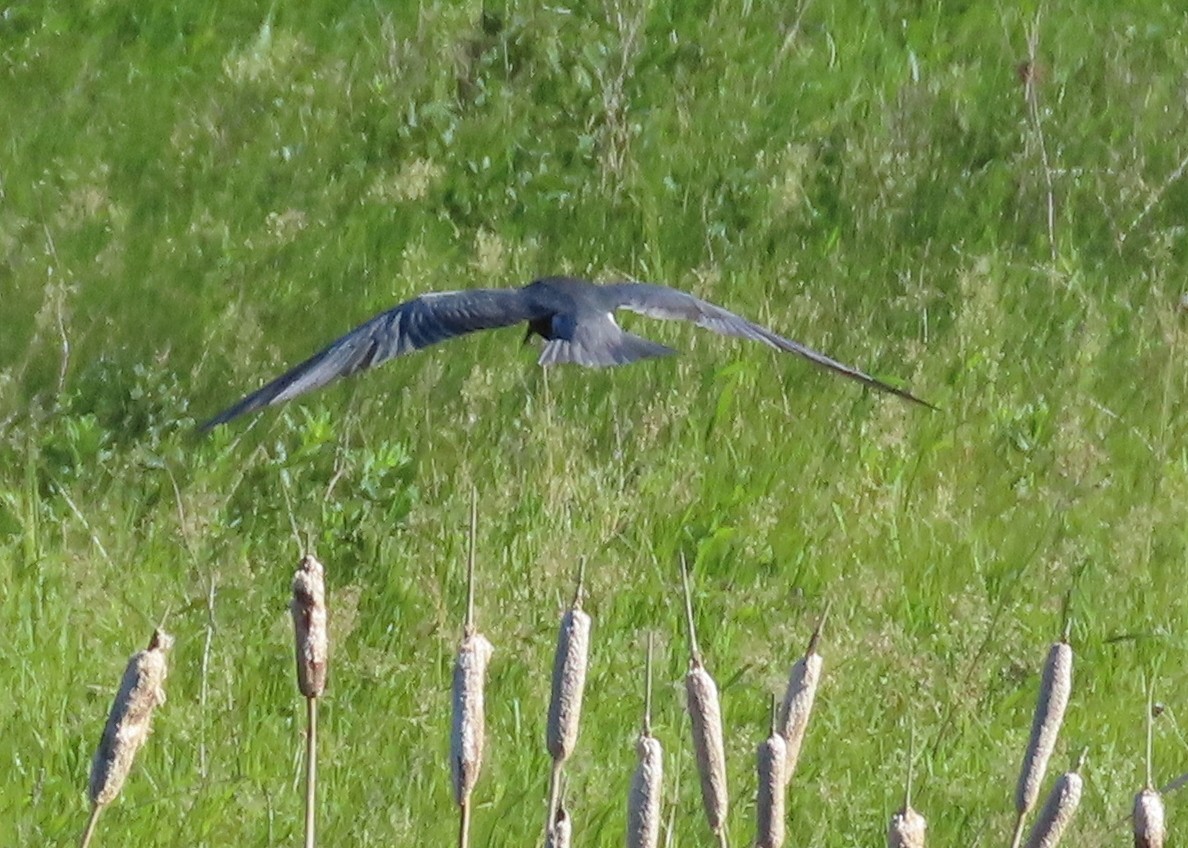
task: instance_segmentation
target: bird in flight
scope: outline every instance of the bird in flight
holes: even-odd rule
[[[910,393],[880,381],[859,370],[769,330],[723,308],[666,286],[631,282],[600,284],[568,277],[547,277],[514,289],[479,289],[423,294],[371,318],[298,365],[199,426],[204,431],[248,413],[283,402],[406,353],[476,331],[527,323],[526,343],[534,334],[545,339],[539,362],[542,366],[569,363],[590,367],[614,366],[677,353],[673,349],[622,330],[614,319],[615,310],[624,309],[658,319],[685,320],[723,335],[751,339],[805,358],[817,366],[923,406],[932,406]]]

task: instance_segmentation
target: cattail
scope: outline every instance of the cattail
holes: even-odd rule
[[[328,649],[327,622],[324,582],[324,567],[313,555],[305,555],[301,560],[299,568],[294,577],[292,588],[293,596],[290,608],[294,626],[298,686],[302,695],[311,699],[320,697],[325,690]]]
[[[638,764],[631,780],[628,803],[626,844],[627,848],[657,848],[659,837],[663,772],[663,750],[660,742],[651,734],[652,650],[652,637],[649,633],[645,675],[645,704],[642,730],[636,745]]]
[[[156,707],[165,704],[164,680],[167,674],[167,652],[172,648],[173,638],[158,629],[153,635],[147,649],[132,655],[126,668],[92,764],[89,788],[90,803],[99,806],[110,803],[119,793],[132,765],[135,755],[150,733],[152,714]]]
[[[484,690],[486,669],[494,650],[492,645],[481,633],[471,632],[464,636],[457,654],[453,678],[453,713],[451,759],[455,802],[460,805],[465,804],[475,786],[481,766],[485,740]]]
[[[578,583],[570,609],[562,615],[553,667],[552,688],[547,720],[546,743],[553,762],[550,784],[549,821],[553,820],[556,810],[556,800],[562,765],[572,752],[576,744],[587,670],[591,621],[590,616],[581,609],[584,569],[584,560],[579,566]]]
[[[1041,685],[1030,736],[1015,795],[1017,819],[1012,848],[1018,848],[1025,817],[1037,801],[1049,759],[1054,749],[1067,705],[1071,690],[1073,659],[1073,652],[1068,642],[1067,627],[1064,637],[1051,646],[1042,674]]]
[[[1153,788],[1145,788],[1136,795],[1133,811],[1134,848],[1163,848],[1166,838],[1165,811],[1161,795]]]
[[[758,782],[756,804],[757,826],[756,848],[781,848],[785,837],[785,804],[786,784],[785,769],[787,761],[785,740],[778,732],[776,724],[777,712],[776,697],[772,694],[770,732],[768,738],[757,747],[756,761]]]
[[[132,766],[136,754],[149,735],[153,710],[165,702],[164,682],[167,674],[167,654],[173,643],[173,638],[159,629],[154,632],[147,649],[135,653],[128,662],[92,763],[88,791],[92,809],[82,840],[84,848],[92,836],[100,811],[117,797]]]
[[[316,748],[317,732],[317,700],[325,690],[328,650],[327,615],[325,600],[324,567],[313,555],[303,556],[292,584],[293,595],[290,608],[294,626],[296,664],[299,691],[305,696],[307,709],[305,795],[305,848],[313,848],[315,841]]]
[[[1146,787],[1136,795],[1133,808],[1132,819],[1135,848],[1163,848],[1166,837],[1165,810],[1161,794],[1154,788],[1152,759],[1153,741],[1153,723],[1156,716],[1152,687],[1148,691],[1148,698],[1146,716]]]
[[[715,682],[703,664],[695,633],[687,569],[682,556],[682,577],[690,645],[690,668],[686,676],[687,708],[691,719],[692,737],[698,767],[703,803],[708,823],[723,845],[726,841],[725,823],[728,811],[728,798],[722,722],[718,690]]]
[[[823,626],[828,614],[827,606],[812,635],[804,655],[794,663],[790,672],[788,684],[781,707],[777,725],[786,745],[785,780],[790,782],[797,765],[800,752],[814,704],[815,698],[823,667],[823,658],[817,650]]]
[[[1028,837],[1027,848],[1055,848],[1077,809],[1082,794],[1083,782],[1079,772],[1084,760],[1083,753],[1073,771],[1062,774],[1056,782]]]
[[[889,826],[887,842],[889,848],[924,848],[925,844],[926,822],[922,815],[910,807],[905,807],[893,815]]]
[[[494,649],[486,637],[477,632],[474,622],[474,558],[477,523],[477,492],[472,497],[468,570],[467,609],[463,638],[457,654],[453,677],[451,752],[450,761],[455,802],[460,806],[459,846],[465,848],[469,842],[470,806],[469,800],[480,771],[485,739],[484,689],[487,666]]]
[[[925,848],[926,823],[924,817],[911,807],[911,797],[914,767],[915,738],[914,726],[909,741],[907,776],[903,807],[891,817],[888,831],[887,842],[888,848]]]

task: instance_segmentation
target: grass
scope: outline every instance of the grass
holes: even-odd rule
[[[904,730],[913,720],[923,741],[915,801],[937,843],[1005,844],[1013,818],[1011,798],[1045,647],[1060,633],[1062,596],[1070,593],[1079,666],[1055,770],[1089,747],[1077,845],[1113,844],[1143,774],[1143,691],[1152,677],[1170,702],[1156,748],[1156,781],[1188,770],[1173,692],[1184,691],[1188,474],[1188,325],[1174,307],[1185,289],[1185,18],[1173,2],[1141,0],[1119,11],[1054,0],[1036,12],[974,4],[647,3],[346,5],[175,4],[142,9],[100,2],[14,5],[0,19],[0,103],[7,125],[0,177],[0,714],[0,844],[71,844],[82,829],[87,767],[123,663],[162,618],[177,638],[166,704],[122,798],[105,815],[98,841],[144,845],[294,844],[300,832],[301,704],[293,683],[285,600],[300,550],[310,545],[327,565],[334,653],[321,723],[324,844],[378,845],[453,838],[447,751],[449,674],[462,600],[468,491],[481,491],[479,616],[496,648],[488,690],[488,760],[476,792],[475,845],[523,844],[540,836],[548,774],[543,728],[555,621],[579,557],[589,556],[587,609],[595,621],[582,739],[566,770],[577,842],[619,844],[639,706],[638,660],[647,630],[659,631],[654,725],[679,784],[678,842],[704,842],[679,688],[684,669],[677,554],[693,564],[699,637],[722,683],[736,842],[752,833],[752,748],[766,734],[768,705],[826,602],[832,601],[824,681],[789,803],[789,826],[806,845],[875,844],[899,801]],[[191,425],[369,315],[425,289],[509,285],[557,272],[663,281],[713,299],[914,390],[943,408],[934,415],[866,392],[763,349],[642,320],[632,325],[684,356],[613,372],[540,371],[509,329],[435,349],[199,440]],[[1033,34],[1038,65],[1034,111],[1016,72]]]

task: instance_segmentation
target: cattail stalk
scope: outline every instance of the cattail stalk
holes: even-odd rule
[[[1027,848],[1055,848],[1075,813],[1081,797],[1083,788],[1083,780],[1079,773],[1084,761],[1085,756],[1083,752],[1074,769],[1061,775],[1056,782],[1030,833],[1026,844]]]
[[[653,640],[649,633],[645,673],[645,702],[642,729],[636,745],[638,763],[631,781],[628,802],[626,848],[657,848],[659,841],[663,771],[663,750],[660,742],[651,733],[652,662]]]
[[[787,760],[784,772],[786,781],[791,781],[798,762],[801,749],[813,708],[816,694],[823,668],[823,657],[817,650],[821,635],[829,610],[827,606],[814,630],[804,655],[793,664],[784,698],[781,706],[777,725],[781,735],[785,739]]]
[[[701,785],[703,805],[709,825],[723,847],[727,842],[725,824],[728,811],[728,797],[721,711],[717,685],[704,666],[696,637],[687,569],[683,556],[681,561],[686,615],[690,646],[690,668],[686,676],[687,708],[691,719],[692,737]]]
[[[547,835],[546,842],[547,848],[569,848],[572,843],[572,823],[562,800],[557,806],[553,824]]]
[[[463,637],[456,658],[453,677],[451,752],[450,758],[454,798],[460,809],[459,846],[465,848],[469,845],[470,814],[471,810],[470,797],[480,772],[485,740],[485,722],[484,691],[487,666],[494,649],[485,636],[477,632],[474,622],[474,566],[477,523],[477,492],[473,492],[471,505],[470,538],[467,573],[467,608]]]
[[[561,617],[553,668],[551,697],[548,712],[546,735],[546,746],[552,758],[549,799],[549,822],[553,821],[556,814],[557,796],[563,763],[572,753],[576,744],[588,665],[591,617],[581,609],[584,572],[584,560],[580,563],[577,587],[570,608]]]
[[[88,789],[91,811],[80,843],[85,848],[92,838],[101,810],[118,796],[133,764],[136,753],[149,736],[154,709],[165,703],[164,683],[167,673],[167,654],[173,643],[173,638],[158,628],[154,633],[147,648],[134,654],[128,662],[92,763]]]
[[[305,847],[312,848],[315,844],[317,717],[317,702],[325,690],[328,653],[327,612],[325,601],[324,568],[314,556],[306,554],[302,559],[293,580],[290,610],[294,626],[295,650],[298,686],[307,703],[305,794]]]
[[[777,728],[777,700],[774,693],[771,698],[771,716],[769,736],[757,749],[756,762],[758,782],[756,804],[757,828],[756,848],[781,848],[785,838],[785,803],[787,782],[785,772],[787,760],[786,743]]]
[[[564,801],[565,788],[564,783],[562,779],[554,813],[551,818],[546,837],[546,848],[570,848],[572,841],[572,823]]]
[[[1073,652],[1068,642],[1067,626],[1063,638],[1051,646],[1042,672],[1041,685],[1030,736],[1015,794],[1015,803],[1017,818],[1011,848],[1019,848],[1025,818],[1037,801],[1049,760],[1055,747],[1071,691],[1073,660]]]
[[[1132,814],[1133,831],[1135,848],[1163,848],[1166,838],[1165,810],[1161,794],[1154,788],[1152,759],[1153,751],[1153,725],[1156,714],[1153,699],[1153,684],[1148,690],[1146,717],[1146,785],[1135,797]]]
[[[888,831],[887,842],[888,848],[925,848],[926,823],[924,817],[910,806],[914,771],[915,735],[913,726],[909,741],[907,776],[903,807],[891,817]]]

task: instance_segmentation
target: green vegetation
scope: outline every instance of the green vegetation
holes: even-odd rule
[[[755,745],[768,733],[768,704],[828,601],[825,674],[788,804],[790,838],[802,846],[876,845],[901,797],[909,723],[922,741],[913,805],[927,816],[935,844],[1005,845],[1042,660],[1069,592],[1078,668],[1052,776],[1087,746],[1086,792],[1070,843],[1116,845],[1143,773],[1145,683],[1170,705],[1156,727],[1156,783],[1188,770],[1176,694],[1186,691],[1188,520],[1188,317],[1176,309],[1186,283],[1188,18],[1172,0],[1110,5],[1054,0],[1035,11],[981,3],[656,2],[341,4],[90,3],[11,3],[0,17],[0,651],[0,845],[72,845],[84,825],[86,772],[123,665],[162,619],[176,638],[166,703],[122,797],[104,815],[96,845],[293,845],[300,838],[302,701],[293,680],[288,584],[307,545],[327,565],[333,661],[320,720],[320,835],[324,845],[449,844],[456,826],[447,768],[450,668],[462,625],[468,496],[480,490],[478,617],[496,649],[488,685],[488,757],[475,794],[474,845],[531,845],[543,828],[549,765],[543,731],[557,618],[583,555],[594,627],[587,698],[567,793],[578,845],[621,845],[648,629],[658,632],[653,727],[666,749],[679,845],[707,844],[680,690],[686,662],[677,560],[684,551],[693,570],[700,645],[722,688],[735,845],[753,835]],[[653,280],[689,289],[915,391],[943,409],[935,414],[867,391],[764,348],[641,319],[632,325],[685,355],[608,372],[540,369],[510,329],[422,353],[199,440],[192,425],[371,314],[426,289],[513,285],[555,272]],[[1167,798],[1173,834],[1181,797]]]

